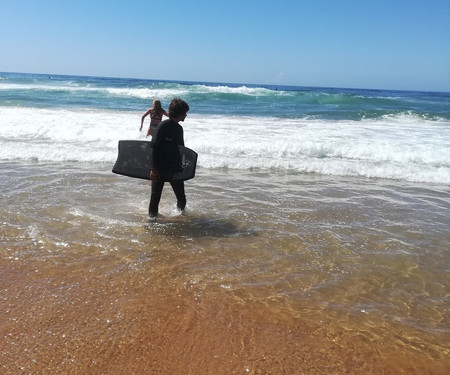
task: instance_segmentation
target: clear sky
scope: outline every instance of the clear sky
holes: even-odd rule
[[[139,0],[118,1],[112,0],[0,0],[0,71],[193,81],[364,88],[450,91],[450,0],[171,0],[167,1]]]

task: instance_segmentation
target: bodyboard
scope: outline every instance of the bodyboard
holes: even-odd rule
[[[133,140],[120,140],[118,144],[118,157],[111,172],[118,174],[136,178],[145,179],[149,180],[152,161],[152,143],[149,141]],[[179,150],[181,158],[181,166],[180,171],[173,174],[167,181],[183,180],[182,181],[192,179],[195,175],[198,154],[196,152],[184,146],[179,146]]]

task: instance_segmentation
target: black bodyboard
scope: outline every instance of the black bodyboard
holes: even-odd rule
[[[120,140],[118,144],[118,156],[112,171],[114,173],[136,178],[145,179],[149,180],[152,161],[152,144],[150,141],[132,140]],[[173,174],[164,180],[169,181],[181,180],[183,181],[191,179],[195,176],[196,165],[198,156],[196,152],[184,146],[179,146],[179,150],[181,159],[180,171]]]

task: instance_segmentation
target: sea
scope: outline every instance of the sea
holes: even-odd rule
[[[0,72],[0,372],[4,374],[31,373],[118,373],[126,358],[137,374],[144,360],[142,345],[151,353],[165,347],[164,355],[152,358],[155,373],[221,373],[445,374],[450,370],[450,93],[175,81]],[[191,106],[183,126],[186,146],[199,153],[196,177],[186,182],[187,209],[180,214],[169,184],[163,190],[159,218],[148,218],[150,181],[116,175],[111,171],[117,156],[119,139],[146,139],[149,118],[139,132],[141,117],[157,98],[165,110],[175,96],[183,99]],[[144,318],[152,310],[152,322],[165,329],[152,331],[157,345],[143,344]],[[179,346],[183,340],[192,340],[192,345]],[[141,360],[130,360],[139,353]],[[124,347],[136,349],[127,353]]]

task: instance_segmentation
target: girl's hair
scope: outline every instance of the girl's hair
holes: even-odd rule
[[[154,99],[153,104],[154,113],[158,115],[162,114],[163,111],[160,100],[155,100]]]

